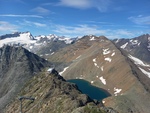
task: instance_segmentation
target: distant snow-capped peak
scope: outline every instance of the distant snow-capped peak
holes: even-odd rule
[[[43,35],[35,36],[35,37],[29,32],[14,32],[16,33],[8,34],[7,34],[0,36],[0,47],[2,47],[4,45],[22,46],[30,50],[32,48],[35,46],[37,47],[38,46],[45,45],[45,44],[50,42],[53,41],[62,41],[66,43],[66,44],[70,44],[75,40],[77,39],[73,38],[68,38],[64,36],[58,36],[54,34],[50,34],[46,36],[47,35]]]
[[[0,43],[0,47],[1,47],[6,44],[9,45],[27,45],[33,43],[37,42],[36,41],[30,32],[14,32],[16,33],[8,34],[0,36],[0,41],[1,39]]]

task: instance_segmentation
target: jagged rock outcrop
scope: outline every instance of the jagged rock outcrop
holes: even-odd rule
[[[30,79],[44,68],[51,65],[48,61],[45,60],[30,52],[22,47],[14,47],[5,45],[1,48],[0,49],[0,110],[8,104],[11,100],[11,99],[15,97],[16,95],[28,80]]]

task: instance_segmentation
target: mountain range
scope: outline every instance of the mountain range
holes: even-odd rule
[[[143,35],[130,39],[118,39],[110,40],[103,36],[86,35],[81,38],[69,38],[61,37],[54,35],[33,37],[30,32],[17,33],[0,36],[0,40],[1,50],[0,55],[3,56],[0,63],[1,67],[1,80],[0,85],[2,89],[0,89],[2,97],[6,95],[10,91],[14,91],[14,89],[8,87],[8,91],[4,91],[4,87],[11,82],[23,84],[24,85],[18,89],[15,94],[20,93],[20,95],[33,95],[39,99],[35,101],[35,105],[28,103],[24,102],[23,104],[27,106],[26,109],[29,112],[38,112],[34,110],[42,110],[42,113],[49,112],[45,110],[51,110],[54,112],[58,111],[57,106],[50,107],[51,103],[55,101],[54,105],[58,105],[58,99],[55,97],[59,98],[63,97],[65,100],[59,100],[61,107],[63,113],[67,109],[69,113],[70,111],[78,112],[85,112],[85,109],[88,104],[86,103],[93,103],[94,108],[98,109],[96,104],[90,97],[84,96],[81,98],[78,88],[74,88],[77,86],[67,86],[71,84],[65,83],[65,80],[76,79],[83,79],[95,86],[103,89],[109,92],[111,96],[101,100],[103,105],[106,107],[104,112],[111,111],[107,108],[113,108],[112,112],[118,111],[120,113],[149,113],[150,109],[149,107],[150,103],[150,61],[149,56],[150,52],[150,35],[148,34]],[[6,103],[8,111],[6,112],[17,112],[19,105],[16,98],[14,94],[11,99],[15,99],[13,102],[7,101]],[[65,101],[70,103],[77,102],[76,107],[70,108],[66,108],[66,106],[62,106]],[[48,75],[46,71],[41,71],[47,67],[52,67],[56,69],[52,74]],[[19,76],[16,80],[6,79],[10,77],[15,78],[15,73]],[[25,55],[18,50],[25,51]],[[25,74],[23,70],[27,70],[28,73]],[[82,110],[78,110],[82,106],[84,106]],[[18,69],[23,71],[13,71]],[[28,77],[24,79],[24,74]],[[45,95],[49,99],[45,100]],[[63,86],[59,84],[68,84]],[[30,53],[29,57],[26,53]],[[71,87],[68,91],[67,87]],[[45,88],[41,85],[46,85]],[[28,57],[21,57],[27,55]],[[42,58],[38,57],[37,55],[41,56]],[[19,59],[19,65],[18,65],[18,59]],[[28,62],[23,64],[22,62]],[[75,99],[70,99],[70,97]],[[60,82],[60,78],[62,82]],[[5,46],[10,45],[12,46]],[[31,80],[28,82],[26,81]]]

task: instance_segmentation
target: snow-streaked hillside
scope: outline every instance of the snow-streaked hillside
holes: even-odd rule
[[[150,53],[150,34],[143,34],[145,35],[141,35],[141,36],[129,39],[115,39],[114,41],[115,45],[116,45],[120,48],[124,50],[128,53],[135,57],[138,57],[136,58],[140,59],[145,62],[150,63],[150,57],[149,59]]]

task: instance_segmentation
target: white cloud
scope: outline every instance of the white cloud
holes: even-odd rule
[[[150,16],[146,16],[140,15],[138,16],[132,16],[128,18],[128,19],[137,24],[142,25],[150,25]]]
[[[15,32],[19,30],[17,30],[18,28],[19,27],[13,24],[11,24],[8,22],[4,21],[0,21],[0,32],[6,32],[4,31],[9,32]]]
[[[94,26],[83,25],[79,25],[74,27],[70,26],[58,25],[55,26],[56,28],[54,31],[61,34],[69,34],[67,35],[71,34],[69,35],[73,34],[77,36],[78,35],[79,36],[80,34],[80,36],[92,34],[98,35],[99,34],[105,34],[106,32],[106,30],[101,30]]]
[[[71,7],[82,9],[92,8],[96,8],[100,11],[103,12],[107,11],[111,3],[111,0],[60,0],[59,4],[58,5],[66,6]]]
[[[51,11],[42,7],[37,7],[33,9],[30,11],[35,12],[41,14],[45,14],[43,15],[48,14],[53,13]]]
[[[33,25],[37,27],[46,27],[46,24],[41,23],[37,22],[30,21],[24,20],[23,26],[24,25],[33,26]]]
[[[4,15],[0,15],[0,17],[18,17],[25,18],[23,17],[34,18],[44,18],[42,16],[34,15],[21,15],[9,14],[2,14]]]
[[[69,26],[59,25],[55,25],[54,28],[56,30],[52,30],[56,33],[60,35],[65,35],[73,37],[86,35],[90,35],[90,34],[99,36],[103,35],[109,38],[109,39],[120,38],[132,38],[136,36],[140,33],[139,31],[135,32],[137,31],[132,32],[128,30],[124,29],[115,29],[117,30],[111,29],[104,29],[97,26],[82,25],[74,26]]]
[[[61,0],[60,2],[60,6],[61,5],[77,8],[90,8],[91,6],[91,1],[89,0]]]

